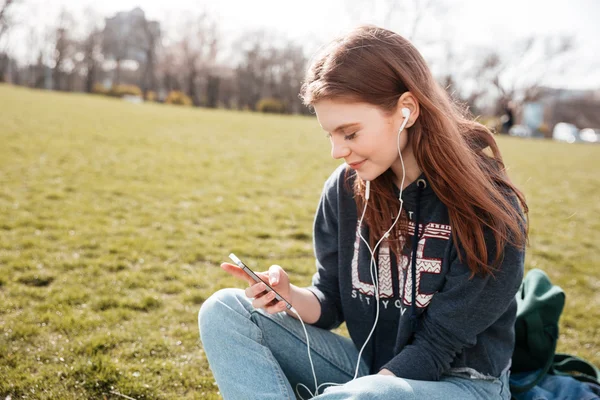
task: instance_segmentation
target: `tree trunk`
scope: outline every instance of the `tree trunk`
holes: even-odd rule
[[[191,70],[188,77],[188,89],[189,93],[188,94],[189,96],[192,100],[194,106],[199,106],[199,104],[196,93],[196,89],[195,82],[197,73],[195,69],[191,69]]]
[[[216,108],[218,103],[219,95],[219,87],[220,81],[219,77],[209,75],[207,85],[207,107],[212,108]]]
[[[92,61],[88,66],[87,72],[85,89],[87,93],[92,93],[93,91],[93,87],[95,75],[95,62]]]
[[[56,66],[53,70],[52,73],[52,89],[55,90],[61,90],[61,74],[59,69],[60,65],[58,62]]]
[[[121,59],[116,60],[115,78],[113,82],[113,87],[118,86],[120,83],[120,69]]]
[[[147,55],[147,59],[142,80],[142,86],[141,84],[143,95],[143,99],[146,100],[148,96],[148,92],[151,90],[155,90],[154,67],[154,59],[152,51],[148,51],[146,55]]]

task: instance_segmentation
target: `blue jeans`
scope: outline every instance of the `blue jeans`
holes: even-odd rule
[[[600,398],[600,386],[589,383],[581,382],[570,376],[563,376],[547,374],[539,383],[527,392],[518,393],[513,396],[517,400],[556,400],[565,399],[592,400]],[[541,370],[537,370],[529,372],[523,372],[515,374],[510,377],[510,383],[519,386],[524,386],[533,381],[539,374]]]
[[[305,334],[299,321],[283,312],[273,315],[254,308],[242,289],[224,289],[217,292],[204,302],[199,313],[199,325],[202,344],[210,366],[223,398],[227,400],[276,399],[296,399],[296,383],[303,383],[314,392],[314,381],[308,357]],[[362,359],[357,380],[352,381],[356,366],[358,351],[350,339],[310,325],[306,325],[310,341],[310,348],[318,383],[335,382],[344,385],[327,387],[323,394],[323,386],[315,399],[326,400],[351,399],[442,399],[446,400],[461,399],[509,400],[508,371],[499,379],[474,379],[443,375],[440,381],[421,381],[381,375],[369,375],[369,368]],[[303,389],[298,390],[305,400],[311,396]]]

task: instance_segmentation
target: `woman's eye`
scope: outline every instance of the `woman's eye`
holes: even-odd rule
[[[356,132],[349,135],[347,135],[343,138],[346,140],[351,140],[355,138],[357,133]]]

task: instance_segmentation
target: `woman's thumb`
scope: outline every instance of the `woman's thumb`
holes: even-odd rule
[[[281,267],[277,265],[272,265],[269,269],[269,281],[270,285],[276,285],[279,283],[280,277],[280,273]]]

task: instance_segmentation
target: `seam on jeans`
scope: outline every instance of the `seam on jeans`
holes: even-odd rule
[[[493,398],[499,400],[504,400],[500,391],[500,393],[497,392],[499,386],[501,390],[501,384],[496,386],[496,382],[476,379],[471,379],[464,377],[455,377],[462,380],[458,381],[454,381],[453,383],[465,391],[471,394],[474,399],[490,400],[490,395],[494,396]],[[496,390],[491,391],[488,385],[493,384]],[[493,393],[498,393],[498,397],[493,395]],[[486,386],[480,386],[484,384]]]
[[[506,373],[509,373],[510,369],[512,366],[512,359],[509,359],[507,366],[502,370],[500,375],[502,376],[503,375]]]
[[[295,400],[295,398],[290,398],[287,389],[286,384],[287,378],[282,375],[280,368],[274,368],[275,370],[280,389],[282,389],[282,393],[286,393],[288,395],[287,399],[291,400]],[[267,358],[269,358],[274,365],[279,365],[277,361],[274,357],[272,353],[265,344],[262,332],[259,328],[259,334],[258,342],[262,345]]]
[[[501,386],[500,397],[504,400],[505,398],[509,400],[512,398],[512,394],[511,394],[509,385],[508,384],[509,375],[508,370],[505,372],[503,372],[500,378]],[[506,398],[505,394],[509,394]],[[509,368],[511,364],[509,362]]]
[[[448,370],[445,374],[451,376],[460,377],[470,379],[474,379],[488,381],[492,381],[500,379],[491,375],[484,374],[472,368],[468,367],[460,367],[458,368],[452,368]]]
[[[327,362],[345,374],[352,378],[355,374],[351,371],[348,371],[333,360],[317,351],[313,348],[311,348],[311,353],[313,352]],[[307,347],[306,339],[301,336],[296,335],[296,333],[290,330],[285,326],[279,323],[268,315],[266,315],[256,310],[255,310],[250,313],[255,313],[262,317],[264,317],[269,320],[276,324],[282,328],[294,337],[301,341]],[[290,318],[294,317],[288,316]],[[334,334],[333,332],[330,333]]]
[[[506,400],[503,394],[503,390],[504,384],[500,378],[495,378],[495,380],[485,380],[474,378],[470,378],[466,376],[450,375],[444,372],[442,380],[452,384],[471,394],[473,398],[485,400],[488,400],[492,398],[498,400]],[[493,389],[488,386],[493,384]],[[493,394],[497,392],[497,396]],[[510,399],[509,395],[508,399]]]
[[[500,389],[499,393],[500,399],[504,400],[504,393],[505,385],[502,379],[500,379]]]

